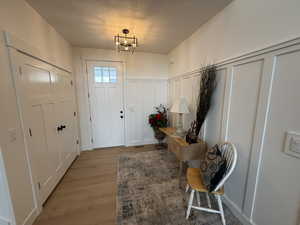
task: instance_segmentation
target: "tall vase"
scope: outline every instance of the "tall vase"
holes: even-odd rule
[[[158,144],[156,146],[157,149],[161,149],[166,147],[165,146],[163,142],[164,138],[165,140],[166,134],[162,132],[159,128],[153,128],[154,132],[154,135],[157,140],[158,140]]]

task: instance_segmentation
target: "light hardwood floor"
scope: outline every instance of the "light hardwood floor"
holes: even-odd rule
[[[155,146],[151,145],[149,145],[142,147],[121,147],[101,149],[84,152],[77,158],[57,187],[45,204],[42,212],[33,225],[116,225],[116,202],[117,180],[117,164],[119,155],[123,152],[139,152],[153,150]]]

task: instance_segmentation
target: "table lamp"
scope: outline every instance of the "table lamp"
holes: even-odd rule
[[[185,135],[184,134],[183,125],[183,114],[187,114],[191,112],[189,111],[188,107],[188,103],[187,100],[183,97],[181,97],[181,98],[175,101],[171,109],[171,112],[179,114],[179,117],[177,123],[176,131],[176,135],[181,136]]]

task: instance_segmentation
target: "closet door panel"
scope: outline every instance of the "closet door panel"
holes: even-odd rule
[[[62,71],[59,71],[51,74],[51,79],[53,86],[53,97],[57,100],[67,100],[74,101],[74,91],[72,83],[72,77],[68,74]]]
[[[61,168],[65,161],[67,157],[67,152],[64,145],[63,136],[63,130],[58,130],[57,133],[57,142],[59,154],[59,169]],[[64,113],[65,108],[64,106],[64,102],[56,102],[55,105],[55,111],[56,121],[57,127],[60,127],[64,125],[65,124],[64,120],[64,116],[65,112]]]
[[[68,74],[63,71],[57,71],[51,74],[51,79],[53,83],[53,93],[55,105],[55,109],[57,121],[57,127],[63,127],[61,131],[58,132],[59,139],[60,163],[60,167],[67,163],[71,155],[77,153],[77,130],[75,117],[73,112],[76,112],[75,97],[74,89],[72,83],[72,77]]]
[[[62,132],[63,140],[63,144],[66,156],[66,160],[67,159],[73,154],[76,153],[76,148],[77,142],[76,144],[77,139],[75,123],[74,116],[74,105],[72,101],[67,101],[62,103],[62,105],[64,109],[64,113],[63,118],[64,118],[63,122],[65,127],[63,131]]]
[[[30,149],[31,151],[34,167],[34,169],[38,179],[38,186],[40,193],[41,201],[44,202],[51,187],[51,183],[53,179],[52,157],[51,151],[48,147],[47,133],[46,128],[45,118],[44,107],[39,105],[32,107],[31,114],[34,119],[31,120],[32,139],[31,142],[32,144]]]
[[[51,95],[51,89],[50,72],[47,70],[37,66],[33,63],[31,64],[27,63],[22,66],[22,72],[20,81],[22,98],[22,114],[25,131],[28,135],[27,141],[30,160],[34,175],[36,178],[36,183],[39,194],[40,201],[44,202],[48,196],[54,181],[54,170],[53,160],[55,157],[55,152],[53,148],[53,140],[51,145],[48,144],[52,141],[49,138],[49,133],[51,133],[51,129],[50,124],[52,123],[51,118],[53,115],[51,111],[52,107],[50,103]]]
[[[22,66],[21,80],[22,86],[22,93],[27,101],[27,103],[32,105],[37,104],[42,104],[50,100],[51,96],[51,87],[50,72],[40,67],[28,64],[26,64]]]
[[[58,136],[57,125],[57,121],[55,113],[55,107],[54,109],[55,104],[51,103],[44,106],[45,125],[46,129],[46,134],[48,142],[47,143],[49,150],[50,148],[49,160],[47,161],[51,161],[51,169],[52,173],[54,173],[58,171],[60,166],[60,150],[59,146],[57,142]]]

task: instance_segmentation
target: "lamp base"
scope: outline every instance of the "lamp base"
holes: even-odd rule
[[[183,129],[177,128],[179,129],[176,129],[175,135],[180,137],[184,137],[186,133]]]
[[[183,129],[183,122],[182,124],[183,117],[182,119],[183,114],[181,113],[179,113],[178,124],[176,128],[176,132],[175,135],[178,136],[182,137],[185,136],[185,131]]]

